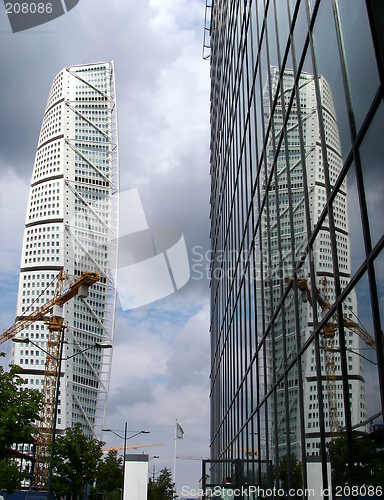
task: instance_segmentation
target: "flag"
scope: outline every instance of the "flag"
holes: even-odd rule
[[[177,423],[177,427],[176,434],[177,439],[183,439],[184,432],[182,428],[179,424],[180,423]]]

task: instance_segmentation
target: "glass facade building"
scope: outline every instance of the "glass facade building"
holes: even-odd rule
[[[118,195],[117,121],[113,62],[65,67],[55,78],[51,87],[39,137],[32,175],[23,242],[17,308],[17,316],[24,316],[36,310],[53,296],[56,283],[55,278],[61,269],[78,278],[83,271],[99,272],[100,280],[90,288],[88,298],[75,297],[64,305],[65,340],[64,357],[75,356],[62,363],[57,429],[64,429],[80,422],[85,434],[90,437],[100,437],[105,415],[109,383],[111,352],[95,346],[80,355],[75,354],[98,342],[112,343],[115,317]],[[11,362],[20,365],[28,387],[43,390],[45,353],[30,343],[17,343],[12,346]],[[46,349],[48,338],[48,326],[42,321],[36,321],[19,334],[20,339],[27,337],[41,348]]]
[[[382,323],[384,319],[383,192],[382,164],[384,160],[382,133],[384,129],[383,78],[383,5],[374,0],[265,0],[237,1],[215,0],[207,6],[210,40],[211,83],[211,370],[211,461],[209,484],[236,484],[232,471],[246,484],[269,487],[298,488],[294,478],[301,462],[300,485],[305,488],[316,488],[315,497],[332,483],[327,444],[338,435],[346,437],[349,483],[354,486],[352,434],[369,435],[373,423],[380,421],[384,400],[384,377]]]

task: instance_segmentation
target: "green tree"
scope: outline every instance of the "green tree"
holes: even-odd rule
[[[21,368],[17,366],[10,366],[9,371],[5,372],[2,366],[0,366],[0,460],[12,455],[10,448],[12,444],[34,442],[32,437],[36,432],[36,428],[31,425],[34,421],[39,420],[39,415],[42,405],[42,396],[39,391],[25,388],[22,386],[26,383],[20,376]],[[4,357],[5,353],[0,353],[0,357]]]
[[[97,478],[99,487],[104,491],[110,494],[109,496],[111,500],[113,497],[113,492],[119,488],[121,489],[123,484],[123,459],[117,455],[116,451],[111,450],[98,465]]]
[[[291,477],[291,484],[290,488],[297,490],[302,488],[303,484],[302,473],[302,463],[299,461],[294,453],[291,453],[290,457]],[[288,478],[288,464],[287,455],[284,455],[279,462],[279,478],[282,484],[282,488],[288,491],[289,487]]]
[[[39,391],[28,389],[23,387],[26,383],[20,376],[21,368],[17,366],[10,366],[8,372],[5,372],[3,366],[0,366],[0,489],[6,490],[10,494],[19,488],[24,475],[19,472],[17,463],[11,460],[12,454],[12,445],[22,443],[33,443],[33,434],[36,434],[36,428],[32,426],[32,423],[39,420],[39,415],[42,405],[42,396]],[[5,353],[0,353],[0,357],[5,357]]]
[[[353,448],[354,470],[354,485],[359,486],[367,485],[380,486],[384,485],[384,463],[377,454],[375,442],[368,438],[360,438],[357,433],[353,433]],[[348,485],[349,477],[349,473],[347,449],[346,433],[342,433],[334,440],[327,444],[331,460],[332,485],[334,489],[337,486],[344,486]]]
[[[65,434],[56,438],[54,458],[53,459],[53,469],[52,486],[55,493],[60,496],[66,496],[78,500],[83,498],[86,486],[93,483],[97,477],[97,471],[102,452],[101,447],[106,444],[96,439],[89,439],[82,431],[81,424],[77,423],[71,428],[67,428]]]
[[[170,469],[164,467],[160,472],[158,478],[154,479],[149,478],[148,491],[148,500],[171,500],[176,492],[174,483],[172,481],[172,477]]]
[[[19,472],[19,468],[18,464],[10,459],[5,459],[0,461],[0,490],[6,491],[9,495],[20,488],[21,482],[22,477]]]

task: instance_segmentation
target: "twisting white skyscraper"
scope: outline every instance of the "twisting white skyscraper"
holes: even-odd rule
[[[49,300],[55,287],[54,279],[61,269],[74,276],[79,276],[84,271],[98,272],[101,280],[91,287],[87,299],[76,297],[64,305],[64,320],[66,325],[64,354],[66,358],[102,340],[111,343],[113,338],[116,294],[116,271],[118,204],[118,162],[117,121],[113,62],[66,67],[55,77],[49,95],[38,142],[32,176],[23,242],[17,309],[17,316],[25,316]],[[99,436],[104,421],[109,382],[111,353],[96,346],[62,363],[57,427],[62,430],[80,421],[87,436]],[[23,376],[31,388],[43,389],[45,353],[29,343],[13,345],[12,362],[24,368]],[[47,327],[42,320],[29,325],[21,334],[45,350],[48,335]]]

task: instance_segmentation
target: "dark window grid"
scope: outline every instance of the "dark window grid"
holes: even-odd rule
[[[274,340],[275,338],[275,324],[273,321],[271,329],[271,336],[272,348],[273,352],[271,358],[272,356],[272,382],[276,381],[277,376],[276,369],[276,359],[278,359],[275,350],[276,344]],[[282,318],[282,331],[281,333],[283,345],[283,362],[286,366],[286,358],[285,354],[286,350],[286,337],[284,315],[284,306],[281,310]],[[273,394],[274,405],[274,420],[273,418],[274,426],[274,434],[276,437],[278,432],[277,425],[278,420],[277,407],[277,395],[276,390]],[[269,280],[270,287],[269,288],[269,296],[271,307],[272,310],[273,298],[274,292],[272,284],[272,280]],[[285,413],[288,414],[289,410],[287,400],[285,402]],[[276,456],[276,461],[278,461],[278,457],[279,449],[277,445],[275,450]],[[284,384],[287,389],[287,381],[285,376],[284,380]],[[278,208],[276,212],[279,212]],[[277,194],[276,197],[278,199]],[[276,438],[275,441],[277,443]]]
[[[280,377],[278,381],[274,386],[275,387],[279,385],[284,377],[284,373],[283,376]],[[290,364],[288,368],[288,371],[294,365],[297,360],[293,360]],[[265,349],[266,342],[264,341],[262,346],[259,347],[258,352],[263,346]],[[266,394],[266,398],[270,395],[273,390],[273,388]],[[273,331],[274,324],[270,325]],[[312,342],[311,341],[313,337],[310,338],[308,342]],[[266,335],[264,335],[264,340],[266,339]],[[266,359],[266,356],[264,356],[264,359]],[[244,378],[243,377],[242,384],[244,380]],[[266,362],[265,364],[265,369],[266,367]],[[232,339],[233,340],[234,336]]]
[[[252,419],[248,419],[247,423],[241,427],[241,429],[236,435],[232,432],[233,437],[230,444],[228,439],[223,442],[229,443],[227,446],[230,451],[231,446],[236,444],[236,441],[238,441],[238,437],[245,431],[246,433],[250,422],[252,423],[253,418]],[[261,414],[261,418],[258,418],[258,425],[260,425],[260,419],[265,425],[266,430],[268,430],[268,411],[269,399],[264,403],[265,409],[265,415]],[[226,419],[221,422],[224,427],[228,425],[228,419]],[[266,445],[267,451],[267,455],[269,456],[268,447],[269,449],[269,444],[267,441]],[[252,413],[254,417],[260,414],[257,411]],[[263,447],[260,445],[260,438],[258,448],[259,450]],[[265,436],[269,436],[268,431]],[[261,460],[261,456],[259,454],[259,460]],[[239,428],[238,423],[237,423],[236,427]],[[240,450],[234,450],[237,451],[242,451]],[[260,437],[260,432],[259,435]]]
[[[301,425],[301,443],[303,470],[303,475],[304,487],[307,487],[305,441],[305,432],[303,386],[302,373],[300,369],[298,371],[298,380],[299,402],[298,406]],[[304,141],[302,129],[299,92],[297,82],[295,92],[296,94],[297,108],[299,123],[300,146],[303,177],[306,182],[306,168],[304,146]],[[294,292],[294,299],[296,330],[296,350],[300,351],[300,330],[298,309],[299,311],[297,288]],[[291,184],[288,145],[286,125],[283,130],[285,138],[285,158],[289,161],[286,169],[287,175],[288,192],[291,192]],[[290,431],[289,420],[287,417],[286,422],[286,432],[288,439],[287,455],[288,461],[288,475],[290,478]],[[289,405],[288,396],[288,383],[287,372],[285,372],[285,377],[284,381],[285,389],[285,409],[286,415],[290,415],[287,410]],[[289,203],[289,209],[290,227],[294,228],[293,217],[292,203]],[[285,99],[281,98],[283,119],[287,125],[287,118],[285,108]],[[291,243],[292,265],[293,263],[293,257],[296,253],[295,248],[295,239],[291,237]],[[283,345],[284,353],[287,351],[285,342],[286,336],[283,330]],[[309,202],[307,197],[305,201],[306,207],[306,213],[309,214]],[[281,78],[281,92],[284,96],[284,90],[283,81]],[[293,61],[295,61],[294,52],[294,44],[292,40]],[[283,313],[282,320],[285,326],[284,312],[285,308],[282,308]],[[310,225],[307,221],[307,232],[310,231]],[[286,356],[284,355],[284,364],[286,367],[287,363]],[[280,296],[282,293],[282,281],[280,287]],[[298,362],[301,367],[301,356]],[[306,185],[304,181],[304,190]]]
[[[325,187],[327,195],[328,221],[331,234],[335,234],[335,226],[332,206],[329,202],[331,191],[331,187],[329,173],[329,167],[328,154],[324,124],[323,109],[319,85],[319,80],[316,63],[315,53],[312,32],[310,34],[310,45],[315,82],[315,93],[316,97],[319,127],[321,142],[321,146],[323,162],[323,167],[325,182]],[[331,241],[331,246],[333,270],[335,278],[334,283],[335,291],[335,295],[338,296],[341,290],[337,254],[336,239],[332,238]],[[343,344],[341,348],[345,350],[345,346]],[[349,407],[349,401],[348,403],[348,409]]]
[[[233,395],[236,387],[238,384],[232,382],[236,382],[234,375],[236,371],[234,367],[234,361],[236,358],[233,351],[236,343],[234,338],[237,338],[236,331],[236,324],[231,330],[229,338],[229,343],[226,350],[225,349],[224,356],[226,357],[227,361],[224,365],[228,366],[228,359],[230,364],[229,371],[229,378],[225,379],[230,382],[227,384],[228,388],[227,399],[226,397],[227,404],[225,404],[225,409],[226,409],[224,417],[232,407],[234,399]]]
[[[243,158],[242,161],[244,161]]]
[[[248,255],[247,263],[244,267],[244,273],[242,273],[241,281],[239,283],[239,289],[241,290],[244,285],[244,281],[245,283],[247,281],[247,277],[249,273],[249,270],[250,260]],[[232,284],[228,294],[229,296],[233,296],[237,297],[236,300],[237,300],[239,293],[237,290],[234,293],[232,289],[233,287],[233,285]],[[232,280],[233,282],[236,280]],[[227,296],[227,300],[228,302],[228,298]],[[248,253],[251,254],[251,252]]]
[[[299,367],[298,372],[298,383],[300,423],[301,454],[303,481],[304,488],[308,488],[307,477],[306,457],[305,440],[305,429],[304,406],[303,375],[302,371]],[[300,352],[301,345],[299,315],[299,303],[298,299],[299,291],[297,287],[297,281],[294,279],[293,293],[294,292],[295,323],[296,335],[296,352],[299,353],[297,357],[298,361],[298,366],[302,367],[302,356]],[[300,141],[300,152],[302,165],[303,181],[303,186],[304,192],[308,193],[307,175],[305,159],[304,142],[302,127],[302,122],[299,127]],[[305,201],[305,209],[307,240],[308,242],[311,232],[309,200],[306,196]],[[309,253],[310,257],[310,272],[312,283],[312,287],[315,286],[315,275],[312,248]],[[299,123],[301,120],[300,99],[297,100]],[[292,240],[291,245],[291,252],[293,252],[294,243]],[[298,86],[296,82],[296,94],[298,95]],[[313,313],[317,315],[317,310]],[[295,82],[297,81],[295,77]]]
[[[302,49],[305,45],[308,34],[309,23],[310,23],[308,14],[309,8],[307,0],[297,0],[293,10],[293,15],[289,0],[287,0],[289,13],[288,17],[290,28],[290,34],[294,36],[295,41],[296,45],[301,39],[301,47],[298,48]],[[304,35],[301,34],[302,26],[300,26],[300,15],[305,16],[305,31]]]
[[[276,106],[279,89],[282,89],[280,80],[277,87],[274,100],[275,104],[272,103],[273,98],[271,90],[272,81],[271,70],[271,65],[269,49],[269,43],[266,43],[266,53],[268,73],[268,78],[270,91],[268,92],[269,98],[269,104],[271,111],[268,128],[270,128],[270,134],[269,143],[272,144],[273,160],[273,166],[270,175],[268,175],[268,169],[266,177],[270,179],[265,187],[265,196],[267,200],[267,217],[268,239],[268,249],[270,266],[272,266],[272,254],[270,232],[271,234],[270,218],[268,212],[269,188],[273,178],[275,185],[275,198],[277,233],[277,242],[281,242],[281,232],[280,209],[278,186],[277,158],[276,153],[276,139],[274,121],[274,114],[276,110]],[[282,262],[282,255],[281,244],[278,244],[278,254],[279,262]],[[272,308],[273,287],[273,283],[270,279],[270,292],[271,306]],[[265,28],[265,40],[268,41],[268,25]],[[280,280],[280,296],[283,289],[282,280]],[[283,339],[285,339],[285,330],[283,326]],[[280,136],[280,146],[282,139]],[[285,346],[285,340],[283,340],[284,344]]]
[[[357,284],[365,273],[368,273],[369,264],[373,262],[380,254],[384,247],[384,235],[378,244],[358,270],[350,280],[338,297],[336,297],[335,302],[324,317],[316,324],[314,324],[314,330],[312,334],[307,340],[312,340],[317,334],[321,334],[321,331],[326,323],[328,323],[337,312],[340,317],[339,310],[342,310],[342,305],[346,300],[351,291],[355,289]],[[287,287],[295,286],[293,279]]]
[[[242,231],[243,236],[241,240],[238,234],[238,241],[236,245],[240,252],[236,264],[236,268],[234,274],[236,274],[239,263],[242,257],[242,252],[246,249],[248,252],[248,245],[244,245],[244,241],[246,236],[246,231]],[[234,196],[232,201],[231,210],[231,215],[233,212],[233,208],[237,200],[238,207],[243,198],[242,194],[244,191],[244,184],[241,184],[241,191],[237,190],[238,200]],[[248,209],[247,217],[244,223],[245,224],[249,225],[249,220],[251,212],[251,209]],[[242,223],[238,220],[234,226],[240,227],[242,230]],[[228,235],[224,244],[224,249],[228,240]],[[227,234],[228,234],[229,228],[233,226],[233,224],[227,226],[228,228]],[[232,262],[230,267],[234,268],[234,262]],[[236,187],[240,186],[237,182]],[[238,209],[237,212],[241,212]],[[224,268],[224,266],[221,267]],[[233,256],[233,252],[232,253]]]
[[[299,123],[300,150],[303,178],[303,188],[305,193],[309,193],[307,176],[306,157],[304,147],[303,126],[299,88],[299,78],[307,54],[308,46],[310,42],[310,36],[307,34],[302,55],[299,64],[299,70],[296,66],[296,57],[295,44],[293,39],[291,40],[292,46],[292,51],[293,69],[295,80],[295,88],[297,111]],[[301,456],[303,467],[302,471],[304,488],[308,485],[307,481],[305,424],[304,411],[303,376],[301,368],[298,372],[299,409],[300,413],[300,424]],[[309,202],[309,198],[305,197],[305,209],[307,240],[309,244],[305,253],[309,254],[311,285],[313,291],[315,287],[315,273],[313,255],[313,247],[311,243],[311,235],[312,231]],[[321,432],[321,448],[323,454],[325,451],[325,436],[323,400],[321,395],[319,406],[320,419],[319,421]],[[299,318],[296,314],[296,348],[299,353],[301,344]],[[295,310],[299,309],[297,282],[298,281],[294,280],[294,290]],[[323,482],[324,488],[327,483],[327,472],[326,467],[323,463]],[[319,368],[319,358],[317,362],[316,376],[320,379],[321,375]],[[317,322],[317,308],[313,308],[314,322]],[[308,21],[310,18],[310,12],[308,2],[307,3],[307,11]],[[299,355],[298,360],[299,368],[301,365],[301,355]],[[317,335],[315,342],[319,345],[319,339]],[[317,347],[318,355],[318,359],[320,355]],[[319,230],[321,226],[319,223]]]
[[[353,110],[353,104],[345,52],[339,15],[337,8],[337,4],[334,4],[334,11],[339,49],[340,57],[342,61],[342,71],[344,87],[347,100],[347,104],[351,136],[353,144],[352,148],[355,162],[355,168],[362,220],[362,224],[366,255],[371,252],[372,248],[369,225],[369,220],[365,192],[363,181],[362,169],[359,150],[354,148],[357,134],[355,120]],[[384,407],[384,360],[382,335],[380,315],[378,300],[376,280],[373,263],[369,260],[367,264],[369,285],[374,323],[375,336],[377,344],[377,357],[380,386],[380,393],[382,406]],[[342,372],[347,371],[346,352],[342,354]],[[343,403],[347,406],[346,411],[346,419],[350,411],[349,404]],[[344,402],[349,395],[344,391]],[[352,452],[350,449],[350,460],[352,460]],[[350,479],[353,483],[353,474]]]
[[[352,138],[352,150],[355,162],[355,167],[360,206],[364,239],[366,254],[370,253],[372,249],[370,234],[368,213],[359,151],[355,147],[357,136],[349,78],[344,45],[343,44],[341,25],[336,2],[334,5],[334,12],[339,50],[340,57],[342,64],[342,73],[347,105],[351,136]],[[369,285],[374,323],[375,335],[378,347],[377,356],[380,383],[381,401],[383,407],[384,405],[384,361],[382,335],[376,281],[373,264],[371,260],[367,260],[367,264]],[[346,414],[347,434],[351,434],[348,428],[351,424],[349,419],[350,411],[348,400],[349,395],[347,391],[344,391],[344,404],[346,408]],[[346,352],[342,352],[342,374],[347,373],[347,363]],[[353,459],[350,442],[349,442],[350,461]],[[340,351],[345,351],[345,345],[342,341]],[[353,474],[349,480],[353,483]],[[368,113],[371,114],[372,106]]]
[[[353,107],[352,96],[346,58],[344,43],[343,39],[340,19],[337,4],[334,2],[334,14],[336,27],[337,39],[339,50],[339,54],[341,62],[343,82],[346,98],[349,122],[352,143],[356,142],[357,133]],[[372,247],[370,235],[368,213],[366,204],[365,191],[363,185],[363,181],[359,151],[352,147],[355,162],[355,166],[360,205],[363,224],[362,223],[364,237],[365,249],[367,254],[371,251]]]
[[[374,0],[366,0],[366,4],[367,10],[372,36],[376,59],[382,87],[384,84],[384,54],[383,39],[382,30],[380,30],[380,23],[383,19],[383,13],[381,3]]]
[[[257,450],[261,450],[261,430],[259,414],[258,412],[256,415],[256,430],[254,424],[255,418],[251,418],[251,437],[252,435],[251,444],[253,450],[255,447],[255,434],[257,437]],[[253,387],[253,377],[251,377],[251,412],[254,406],[253,401],[253,394],[256,389],[257,398],[256,405],[259,401],[259,391],[258,384],[256,381],[256,388]],[[260,451],[258,454],[258,481],[261,485],[261,471],[260,462],[262,458]],[[258,357],[256,360],[256,368],[255,372],[257,382],[259,380],[259,370]]]
[[[244,423],[239,429],[238,434],[247,426],[253,417],[259,413],[261,408],[268,403],[271,397],[275,397],[278,390],[282,383],[285,385],[285,380],[288,372],[298,366],[301,360],[298,357],[289,364],[286,371],[284,371],[278,379],[276,383],[272,384],[270,388],[265,392],[264,396],[260,398],[259,403],[255,409],[250,413],[247,419]],[[267,365],[266,361],[268,358],[266,348],[268,342],[264,342],[262,347],[263,351],[264,369],[264,377],[268,376],[267,375]],[[313,335],[306,343],[306,346],[304,351],[312,345]],[[238,394],[246,379],[244,376],[239,387],[237,390],[236,395]],[[223,421],[229,413],[230,408],[229,407],[226,413],[225,413]],[[277,415],[275,415],[275,426],[277,426]],[[285,409],[287,411],[286,404],[288,403],[284,402]],[[268,419],[266,419],[265,424],[268,425]],[[276,408],[277,399],[274,404],[275,408]],[[275,435],[276,433],[278,428],[275,428]],[[286,416],[289,413],[286,411]]]

